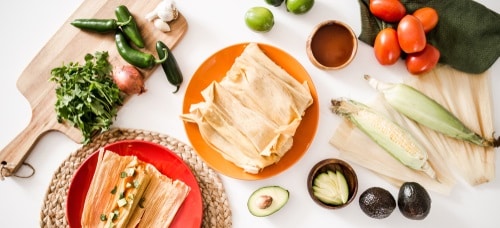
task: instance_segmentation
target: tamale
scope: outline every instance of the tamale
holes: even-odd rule
[[[189,113],[185,113],[180,116],[184,121],[197,123],[204,140],[226,159],[250,173],[257,173],[266,167],[279,161],[292,146],[295,132],[299,125],[306,110],[313,102],[307,83],[300,83],[283,69],[275,63],[260,49],[256,43],[250,43],[238,57],[220,82],[215,81],[202,91],[203,102],[191,105]]]
[[[144,195],[144,199],[143,203],[144,213],[137,227],[139,228],[144,227],[146,228],[151,227],[168,227],[171,223],[182,204],[190,191],[190,187],[181,181],[177,180],[173,180],[163,175],[152,165],[147,165],[146,168],[152,175],[152,179]]]
[[[101,148],[95,172],[85,200],[81,221],[82,227],[151,227],[168,226],[172,221],[180,207],[190,192],[190,187],[179,180],[173,180],[159,172],[153,165],[144,162],[140,160],[135,156],[121,156],[111,151],[105,151]]]
[[[222,148],[235,147],[236,151],[242,152],[227,156],[240,156],[241,158],[235,157],[237,161],[247,160],[244,158],[250,158],[248,165],[266,166],[275,162],[271,159],[276,154],[280,154],[289,149],[289,143],[281,141],[291,140],[291,137],[280,134],[278,125],[269,120],[260,112],[255,111],[246,107],[223,87],[216,83],[212,83],[212,85],[202,92],[204,96],[209,102],[204,103],[205,107],[201,107],[198,109],[201,115],[199,119],[205,121],[217,134],[208,134],[204,131],[206,139],[217,148]],[[215,138],[220,136],[225,141],[220,141]],[[230,142],[239,142],[235,144]],[[286,145],[283,149],[282,145]]]
[[[296,127],[292,124],[298,124],[305,111],[312,103],[312,99],[307,84],[301,84],[290,75],[282,68],[276,64],[263,53],[259,48],[257,44],[253,43],[248,45],[242,54],[236,59],[234,64],[220,83],[224,87],[243,103],[253,110],[257,110],[266,116],[272,121],[281,126],[291,125],[292,133]]]
[[[109,178],[112,177],[119,177],[121,172],[135,159],[130,156],[122,157],[115,153],[106,153],[102,147],[99,152],[98,159],[94,176],[90,185],[85,199],[81,221],[82,227],[97,227],[102,226],[101,215],[106,211],[110,211],[113,206],[110,202],[114,202],[115,195],[111,193],[118,185],[119,181],[119,178]]]
[[[107,217],[106,224],[102,227],[124,227],[129,226],[129,221],[144,196],[145,190],[150,186],[148,186],[151,179],[151,174],[146,171],[145,164],[142,162],[138,162],[136,157],[134,155],[134,159],[120,174],[118,186],[116,186],[115,198],[112,201],[112,208],[103,212]],[[129,170],[134,170],[132,174]]]

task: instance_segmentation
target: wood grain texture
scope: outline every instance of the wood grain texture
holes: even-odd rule
[[[52,69],[71,62],[84,62],[84,56],[88,53],[93,54],[97,51],[108,51],[111,65],[118,66],[127,64],[117,52],[113,33],[105,34],[98,34],[81,30],[72,26],[70,22],[78,18],[116,18],[114,11],[117,6],[125,5],[133,15],[140,29],[145,42],[145,47],[141,51],[150,53],[157,57],[155,46],[157,40],[162,40],[171,50],[180,41],[187,30],[187,21],[181,13],[175,22],[170,23],[171,31],[165,34],[155,28],[152,22],[146,20],[145,15],[156,7],[160,0],[149,0],[145,1],[131,0],[112,1],[92,0],[85,0],[67,20],[39,52],[21,74],[17,82],[18,89],[28,100],[32,110],[31,120],[26,128],[0,152],[0,174],[7,176],[14,174],[27,157],[32,147],[43,133],[55,130],[63,133],[75,142],[82,143],[83,137],[80,130],[63,123],[58,123],[54,105],[56,100],[55,89],[57,85],[49,80]],[[146,79],[151,75],[158,66],[149,69],[141,70]]]

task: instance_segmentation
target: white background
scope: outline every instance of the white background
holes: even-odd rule
[[[331,211],[318,207],[309,197],[305,183],[310,168],[317,162],[325,158],[336,157],[339,152],[327,143],[340,119],[329,111],[329,102],[331,98],[343,96],[365,101],[371,100],[375,94],[362,79],[363,74],[382,75],[389,81],[397,81],[407,73],[402,62],[390,67],[379,66],[374,57],[372,47],[360,42],[358,53],[353,63],[343,70],[326,72],[315,68],[308,60],[305,51],[306,39],[313,27],[321,21],[332,19],[341,20],[352,26],[358,36],[361,31],[358,1],[352,0],[317,0],[313,9],[309,13],[299,16],[287,13],[283,5],[278,8],[266,5],[264,0],[177,0],[177,5],[188,21],[188,32],[173,51],[184,75],[185,82],[177,94],[171,94],[172,88],[159,68],[146,83],[148,93],[133,97],[120,111],[114,126],[150,130],[170,135],[189,144],[179,117],[186,86],[195,70],[205,59],[218,50],[235,43],[252,41],[268,43],[284,50],[296,58],[309,72],[318,91],[320,106],[320,119],[317,134],[309,150],[303,158],[291,168],[277,176],[259,181],[243,181],[221,176],[229,198],[234,227],[331,227],[499,227],[500,181],[495,179],[489,183],[474,187],[460,182],[448,197],[431,192],[432,206],[430,215],[424,221],[414,221],[404,218],[397,210],[388,218],[381,220],[369,218],[360,210],[357,200],[342,210]],[[81,3],[81,0],[36,0],[0,1],[0,42],[1,46],[0,63],[2,71],[0,78],[0,148],[6,146],[28,123],[31,117],[29,104],[16,88],[17,78],[37,53]],[[36,168],[36,174],[28,179],[10,178],[0,183],[0,227],[39,227],[40,211],[44,197],[53,174],[70,153],[81,147],[60,133],[52,132],[41,137],[26,161]],[[290,190],[291,197],[287,205],[278,213],[266,218],[255,218],[246,209],[246,201],[251,192],[263,185],[280,185]],[[271,32],[263,34],[250,31],[244,24],[243,15],[248,8],[259,5],[266,6],[274,13],[276,24]],[[385,187],[396,197],[398,189],[363,168],[353,164],[359,179],[358,199],[362,191],[373,186]],[[492,75],[492,86],[496,120],[495,129],[500,130],[499,114],[500,100],[500,64],[498,60],[489,71]],[[500,13],[500,2],[496,0],[480,0],[491,9]]]

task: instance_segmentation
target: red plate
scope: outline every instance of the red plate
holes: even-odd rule
[[[106,145],[104,148],[120,155],[135,155],[141,160],[153,165],[163,174],[174,180],[179,179],[191,187],[191,191],[179,209],[170,227],[176,228],[197,227],[201,227],[203,209],[202,208],[202,198],[200,189],[195,177],[185,162],[178,156],[165,147],[151,142],[136,140],[126,140]],[[98,150],[85,160],[82,164],[76,171],[69,186],[66,207],[66,214],[69,226],[73,228],[81,228],[80,220],[86,195],[95,171],[98,157]]]

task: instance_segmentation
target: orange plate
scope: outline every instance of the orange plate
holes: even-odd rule
[[[279,162],[267,167],[257,174],[250,174],[243,171],[243,169],[226,160],[203,139],[196,123],[184,122],[185,129],[188,137],[193,147],[200,157],[213,169],[225,175],[236,179],[251,180],[257,180],[271,177],[284,171],[297,162],[305,153],[309,147],[315,135],[317,129],[319,114],[319,107],[317,93],[313,83],[308,73],[298,61],[285,52],[275,47],[268,45],[259,43],[259,46],[267,56],[279,65],[300,82],[307,81],[313,100],[313,104],[307,109],[304,117],[295,134],[293,146]],[[227,47],[217,52],[203,62],[194,74],[187,87],[183,105],[183,113],[188,113],[191,105],[197,103],[204,101],[201,95],[201,91],[207,87],[213,81],[220,81],[233,64],[236,57],[240,55],[248,43],[242,43]]]
[[[137,156],[139,160],[152,164],[163,174],[174,180],[179,179],[191,187],[190,192],[181,206],[173,220],[170,227],[176,227],[180,228],[187,227],[200,227],[203,213],[201,192],[197,181],[191,170],[183,160],[164,146],[150,142],[138,140],[124,140],[104,146],[104,148],[123,156],[128,155],[133,155]],[[66,206],[66,214],[69,226],[73,228],[81,227],[80,221],[86,195],[95,171],[98,158],[98,151],[96,151],[85,160],[75,173],[69,187]]]

